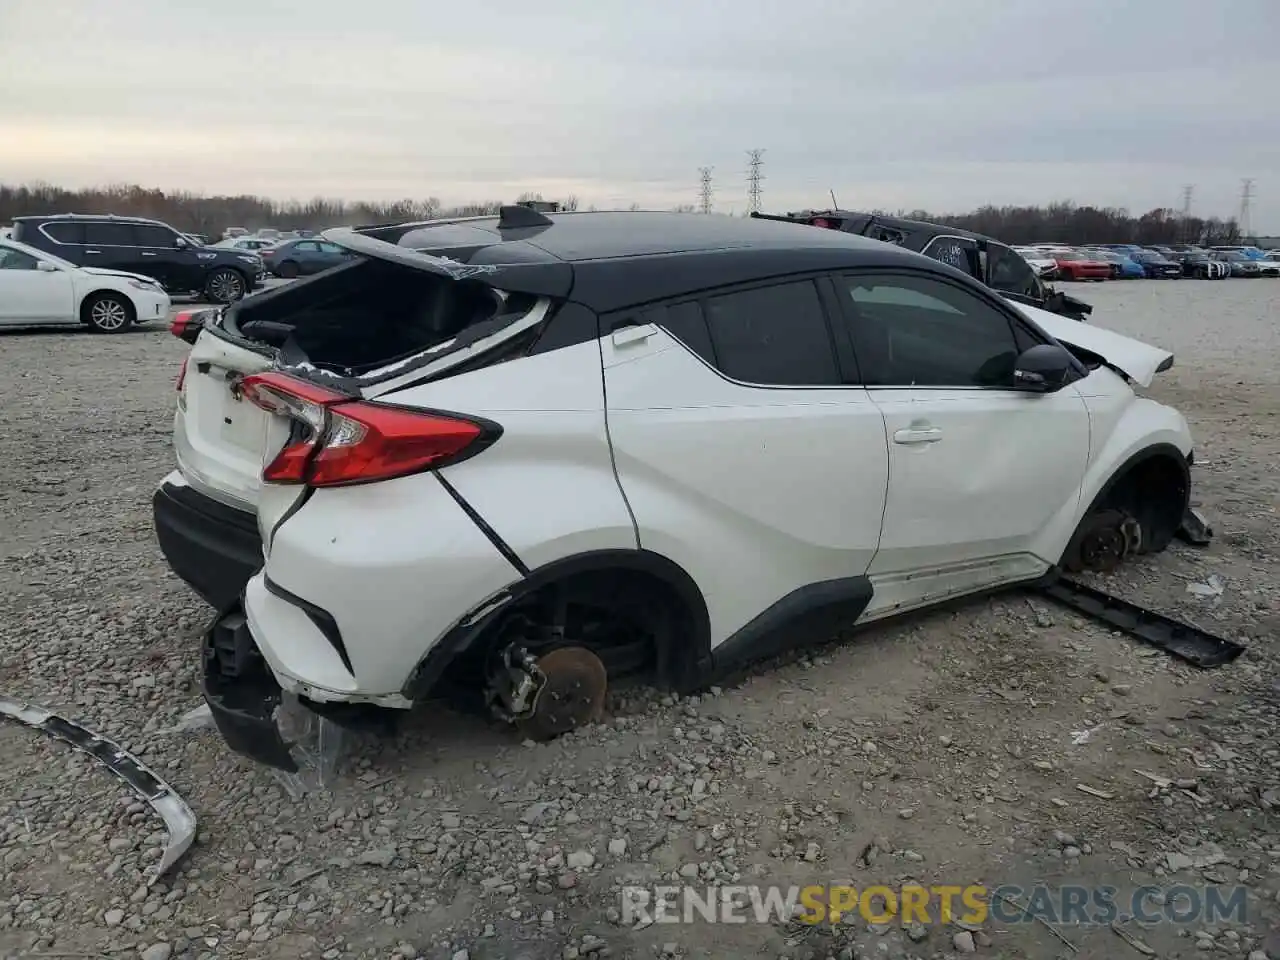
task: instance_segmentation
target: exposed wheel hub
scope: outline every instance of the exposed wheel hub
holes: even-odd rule
[[[550,739],[597,720],[602,712],[607,685],[607,673],[601,660],[590,650],[584,647],[560,647],[538,658],[536,666],[546,680],[534,700],[531,714],[520,721],[521,730],[534,739]]]
[[[1099,572],[1107,572],[1114,569],[1120,562],[1141,549],[1142,537],[1141,526],[1136,520],[1117,510],[1106,510],[1086,519],[1079,530],[1068,554],[1066,566],[1075,573],[1084,570]]]
[[[607,671],[599,657],[590,649],[580,646],[563,646],[555,648],[535,658],[523,647],[512,645],[503,650],[489,677],[487,695],[490,706],[499,717],[518,726],[529,737],[539,740],[550,739],[597,720],[602,712],[607,683]]]

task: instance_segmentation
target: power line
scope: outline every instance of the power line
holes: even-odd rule
[[[748,187],[748,212],[756,212],[760,210],[762,176],[761,171],[765,149],[753,149],[747,151],[749,164]]]
[[[709,166],[699,167],[700,180],[699,203],[699,211],[704,214],[709,214],[712,209],[712,173],[713,167]]]
[[[1194,191],[1194,185],[1184,185],[1182,193],[1182,204],[1180,214],[1180,232],[1184,241],[1191,241],[1192,239],[1189,233],[1189,226],[1192,203],[1192,199]]]
[[[1242,181],[1239,221],[1238,227],[1242,238],[1251,236],[1249,219],[1250,215],[1250,204],[1253,197],[1253,180],[1245,177]]]

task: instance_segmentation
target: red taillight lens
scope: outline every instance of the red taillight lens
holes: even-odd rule
[[[202,327],[202,320],[200,316],[204,311],[191,310],[179,312],[171,322],[169,329],[172,335],[189,343],[194,343]]]
[[[242,383],[243,396],[261,408],[289,418],[302,428],[304,436],[290,440],[263,472],[265,482],[288,484],[307,484],[314,487],[352,485],[396,478],[436,467],[482,448],[496,438],[496,425],[480,424],[467,419],[362,401],[286,375],[270,373],[247,377]]]
[[[311,465],[308,482],[315,486],[330,486],[386,479],[415,473],[456,457],[484,435],[483,427],[469,421],[365,403],[355,402],[330,409],[331,421],[324,442]]]
[[[177,376],[175,388],[177,392],[182,393],[185,383],[185,377],[189,360],[189,357],[183,359],[179,374]]]

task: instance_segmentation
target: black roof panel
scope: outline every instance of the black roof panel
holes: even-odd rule
[[[375,233],[379,238],[417,249],[433,249],[522,241],[543,250],[549,257],[571,262],[611,258],[725,249],[809,247],[807,248],[848,247],[849,237],[841,238],[806,226],[711,214],[687,214],[660,212],[549,213],[550,225],[499,230],[499,218],[493,217],[404,225]]]
[[[473,264],[506,267],[492,282],[508,289],[568,296],[599,312],[624,309],[661,299],[692,295],[717,287],[797,274],[861,267],[907,266],[967,279],[966,275],[934,260],[900,247],[848,233],[781,221],[719,215],[648,212],[548,213],[549,225],[501,229],[497,216],[361,228],[356,231],[404,247]]]

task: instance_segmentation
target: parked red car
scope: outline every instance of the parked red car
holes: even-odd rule
[[[1057,263],[1059,280],[1107,280],[1112,278],[1112,265],[1108,262],[1091,258],[1084,254],[1072,252],[1061,252],[1052,254]]]

